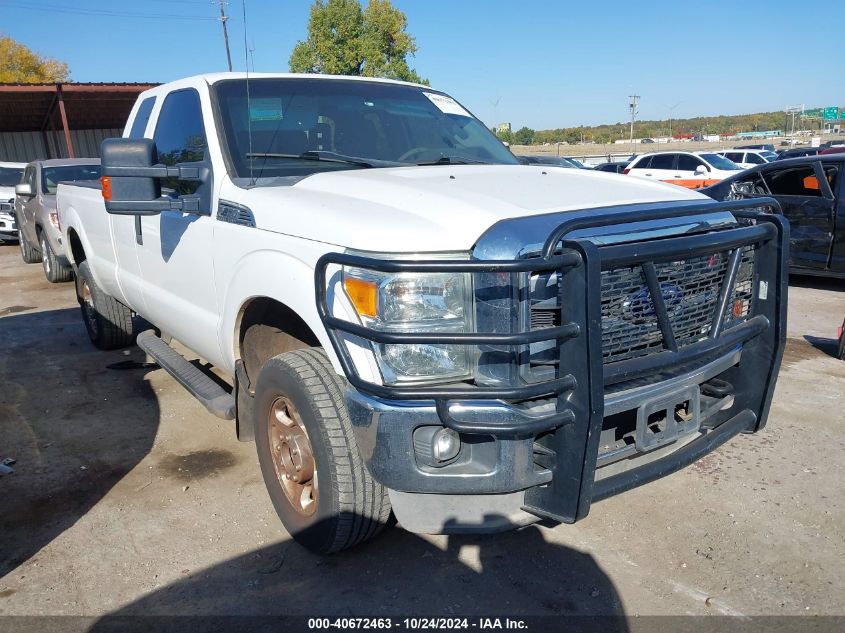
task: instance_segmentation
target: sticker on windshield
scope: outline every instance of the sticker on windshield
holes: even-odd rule
[[[283,119],[282,98],[258,98],[256,99],[251,99],[249,109],[251,121],[279,121]]]
[[[444,113],[449,114],[454,114],[467,117],[471,116],[462,106],[453,99],[445,95],[425,92],[423,94],[439,109]]]

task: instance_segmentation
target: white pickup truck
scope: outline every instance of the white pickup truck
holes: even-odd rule
[[[292,536],[315,552],[336,552],[375,536],[393,512],[405,529],[430,533],[502,530],[540,520],[571,523],[585,516],[592,503],[682,468],[741,432],[755,432],[765,424],[785,341],[788,226],[772,199],[717,202],[678,187],[607,173],[520,164],[507,148],[456,100],[430,87],[384,80],[303,75],[230,73],[198,76],[159,86],[140,95],[121,138],[102,143],[102,182],[59,185],[58,208],[85,323],[95,346],[113,348],[137,343],[216,415],[233,420],[240,440],[255,440],[264,480],[279,516]],[[223,388],[172,348],[173,339],[229,376],[232,388]],[[136,313],[156,329],[133,332]]]

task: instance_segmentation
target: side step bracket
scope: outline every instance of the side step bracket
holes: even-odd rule
[[[189,362],[180,354],[158,336],[151,330],[146,330],[137,336],[137,345],[148,354],[211,412],[214,416],[227,420],[235,420],[235,398],[198,368]]]

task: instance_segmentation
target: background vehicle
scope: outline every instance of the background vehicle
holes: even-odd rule
[[[775,152],[775,146],[770,143],[765,143],[761,144],[748,144],[735,147],[735,149],[750,150],[766,150],[771,152]]]
[[[616,162],[608,162],[598,165],[594,168],[596,171],[600,171],[614,173],[622,174],[629,165],[631,161],[620,161]]]
[[[717,200],[747,199],[770,197],[778,201],[783,215],[789,220],[791,228],[790,249],[791,270],[797,273],[841,277],[845,276],[845,192],[842,184],[845,165],[845,154],[830,154],[780,160],[745,171],[701,191]]]
[[[578,168],[578,166],[568,159],[563,157],[536,155],[521,155],[516,158],[523,164],[535,164],[556,166],[570,168]]]
[[[455,100],[426,86],[374,79],[258,74],[222,73],[174,81],[141,94],[121,138],[102,143],[103,184],[60,184],[57,203],[67,251],[77,271],[77,293],[88,336],[101,349],[132,344],[134,311],[159,329],[139,333],[137,343],[217,416],[234,421],[239,439],[255,440],[259,464],[272,502],[291,536],[317,552],[335,552],[369,539],[383,527],[392,508],[403,528],[423,533],[497,531],[537,521],[573,522],[585,516],[593,503],[684,467],[740,432],[755,432],[765,424],[785,339],[785,225],[771,201],[717,203],[690,190],[597,172],[521,165],[496,137]],[[171,337],[216,368],[215,382],[168,344]]]
[[[761,164],[771,162],[777,158],[777,153],[766,150],[726,150],[717,152],[718,154],[723,156],[745,169]]]
[[[19,163],[0,162],[0,242],[7,241],[17,241],[18,237],[17,223],[14,214],[14,188],[21,180],[25,164]]]
[[[592,169],[592,166],[588,165],[579,159],[574,157],[569,156],[565,158],[573,164],[578,168],[583,169]]]
[[[845,152],[845,145],[832,145],[827,148],[819,150],[819,155],[826,155],[840,153]]]
[[[60,182],[97,180],[100,176],[99,159],[53,159],[33,162],[26,166],[22,182],[16,186],[15,209],[19,224],[20,245],[22,258],[27,263],[35,263],[41,260],[46,279],[53,283],[73,280],[73,272],[66,256],[61,234],[57,208],[56,191]]]
[[[800,148],[795,148],[783,150],[778,153],[776,160],[783,160],[791,158],[796,158],[806,156],[812,156],[816,155],[820,152],[820,148],[810,147],[804,147]]]
[[[712,152],[686,152],[669,151],[644,154],[633,160],[623,173],[636,177],[657,180],[692,189],[705,187],[731,175],[742,168],[724,157]]]

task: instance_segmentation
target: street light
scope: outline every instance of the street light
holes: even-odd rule
[[[672,106],[663,106],[669,110],[669,140],[671,143],[672,135],[672,115],[675,108],[685,102],[682,100]]]

